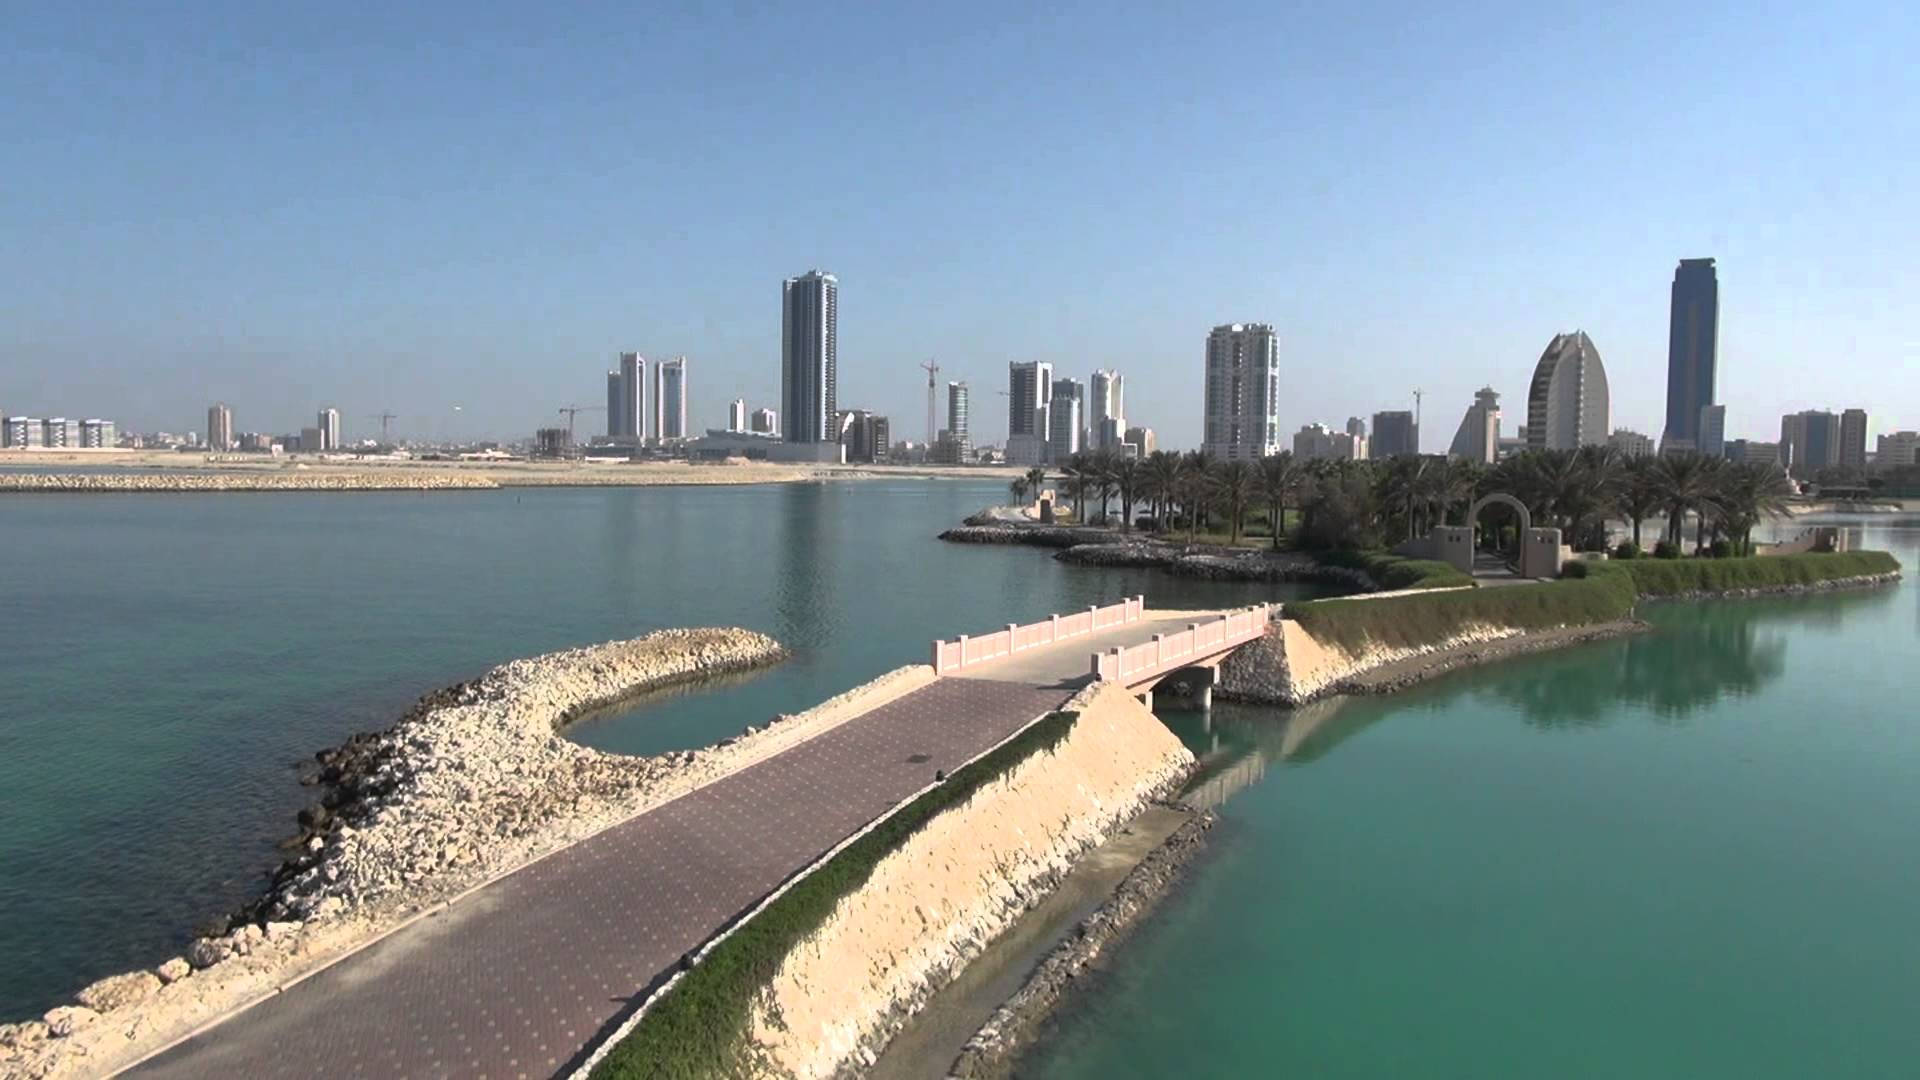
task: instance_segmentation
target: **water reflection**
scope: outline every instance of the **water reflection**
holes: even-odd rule
[[[782,637],[800,656],[829,640],[835,628],[832,616],[837,607],[833,600],[833,561],[839,554],[834,544],[834,512],[830,502],[831,486],[815,483],[794,483],[781,486],[779,499],[783,528],[772,534],[777,540],[779,573],[775,588],[775,604],[781,621]]]

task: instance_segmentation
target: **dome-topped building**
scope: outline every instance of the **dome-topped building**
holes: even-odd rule
[[[1529,449],[1575,449],[1585,445],[1604,445],[1610,430],[1609,388],[1601,359],[1590,338],[1581,330],[1554,336],[1536,366],[1528,397],[1527,445]]]

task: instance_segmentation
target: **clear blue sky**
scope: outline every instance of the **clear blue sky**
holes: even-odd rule
[[[1440,450],[1480,384],[1502,390],[1512,427],[1535,359],[1556,330],[1587,329],[1612,377],[1615,422],[1657,435],[1663,411],[1668,282],[1678,257],[1717,256],[1722,284],[1721,389],[1731,436],[1775,437],[1783,410],[1865,405],[1877,431],[1920,426],[1920,28],[1909,4],[1844,4],[1491,5],[1449,14],[1427,5],[1084,5],[1048,14],[992,3],[893,13],[740,2],[711,15],[653,5],[17,3],[0,15],[0,411],[112,417],[133,428],[199,429],[211,399],[233,403],[239,430],[289,431],[333,403],[356,435],[385,407],[408,433],[525,436],[566,403],[599,404],[615,350],[688,355],[694,425],[719,425],[733,396],[770,405],[778,387],[779,279],[818,266],[841,278],[841,403],[890,412],[899,436],[923,427],[922,358],[974,383],[977,440],[1003,437],[1006,362],[1042,358],[1078,376],[1112,365],[1128,376],[1128,414],[1177,446],[1198,441],[1203,336],[1219,321],[1271,321],[1283,339],[1285,427],[1399,406],[1426,389],[1425,446]]]

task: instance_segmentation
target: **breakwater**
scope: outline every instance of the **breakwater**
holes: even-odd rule
[[[786,654],[779,642],[751,630],[718,628],[675,630],[509,662],[475,679],[426,695],[389,730],[356,736],[316,755],[308,778],[322,795],[299,813],[293,856],[277,871],[259,900],[156,968],[100,979],[39,1019],[0,1026],[0,1076],[84,1076],[125,1065],[383,935],[432,908],[543,855],[770,755],[851,715],[857,695],[897,694],[932,679],[927,667],[902,669],[806,713],[776,717],[708,749],[641,758],[607,754],[567,742],[558,731],[573,716],[646,690],[776,662]]]
[[[488,490],[502,486],[490,478],[447,472],[409,471],[396,470],[391,472],[233,472],[146,474],[0,473],[0,493],[195,493],[218,492]]]
[[[1101,568],[1154,568],[1182,577],[1219,581],[1256,582],[1321,582],[1369,592],[1381,586],[1370,575],[1359,569],[1326,564],[1304,554],[1256,549],[1184,544],[1093,527],[1010,524],[962,525],[939,533],[939,539],[955,543],[1019,545],[1055,549],[1054,559],[1072,565]]]

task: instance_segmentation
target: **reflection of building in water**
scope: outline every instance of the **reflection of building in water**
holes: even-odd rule
[[[835,606],[831,599],[833,565],[837,554],[833,537],[836,487],[827,484],[786,484],[780,490],[782,527],[776,537],[780,572],[776,588],[775,607],[782,622],[778,638],[802,649],[816,647],[831,637],[835,629],[831,617]]]

